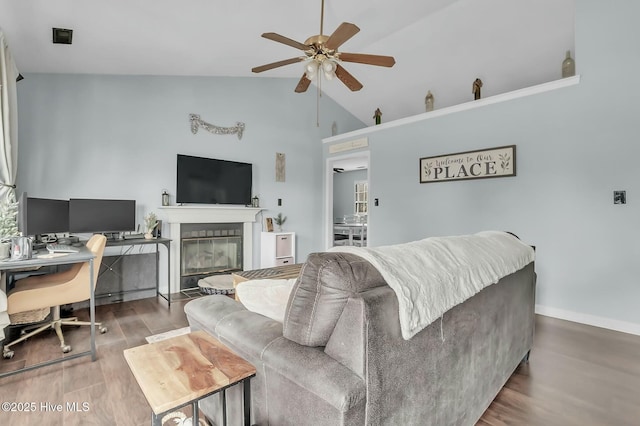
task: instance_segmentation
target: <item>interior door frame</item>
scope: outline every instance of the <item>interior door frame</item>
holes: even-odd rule
[[[334,181],[333,177],[334,173],[333,171],[334,165],[337,161],[353,158],[361,158],[366,159],[367,171],[367,177],[368,193],[371,194],[371,183],[370,179],[371,173],[370,150],[353,152],[346,154],[333,156],[326,158],[325,175],[325,198],[324,203],[325,207],[324,218],[324,239],[325,251],[333,246],[333,226],[334,222],[333,213],[333,197],[334,193],[333,189]],[[367,204],[367,211],[368,223],[370,223],[371,211],[370,196]],[[367,223],[367,240],[371,234],[371,229]]]

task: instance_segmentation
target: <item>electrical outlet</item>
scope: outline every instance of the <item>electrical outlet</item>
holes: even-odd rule
[[[277,203],[278,206],[282,206],[282,199],[280,198],[278,198]]]
[[[374,200],[374,206],[379,206],[379,200],[380,199],[376,198]]]

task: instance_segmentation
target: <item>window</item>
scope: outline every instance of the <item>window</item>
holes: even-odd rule
[[[368,211],[368,185],[367,181],[355,181],[355,215],[366,215]]]

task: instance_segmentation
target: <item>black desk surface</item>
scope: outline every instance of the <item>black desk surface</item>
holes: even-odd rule
[[[147,239],[141,238],[139,239],[121,239],[117,240],[109,239],[107,241],[106,246],[119,246],[134,245],[157,244],[166,244],[172,241],[171,239],[165,238],[159,238]]]

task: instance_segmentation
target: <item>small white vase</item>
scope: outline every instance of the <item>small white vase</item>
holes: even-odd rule
[[[144,238],[147,239],[152,239],[154,238],[152,233],[150,232],[148,232],[144,234]]]

